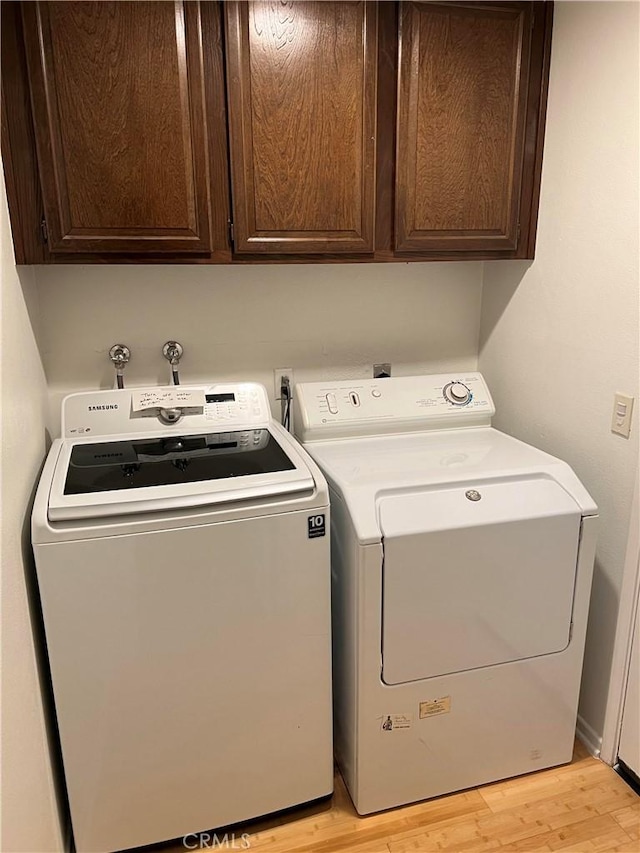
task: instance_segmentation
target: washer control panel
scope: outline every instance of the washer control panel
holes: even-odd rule
[[[220,383],[208,385],[151,386],[147,388],[130,388],[72,394],[65,398],[62,405],[62,437],[79,438],[138,433],[197,431],[208,432],[263,427],[269,423],[271,416],[266,389],[258,383]],[[174,414],[170,421],[163,417],[163,408]]]
[[[252,383],[240,383],[234,386],[225,387],[219,386],[211,387],[205,390],[205,403],[203,407],[203,415],[207,421],[213,421],[220,424],[231,423],[243,423],[268,420],[270,412],[267,397],[263,387]]]
[[[419,376],[306,383],[296,385],[293,398],[296,434],[302,441],[323,440],[332,438],[470,426],[489,425],[495,410],[489,391],[481,374],[473,372]]]

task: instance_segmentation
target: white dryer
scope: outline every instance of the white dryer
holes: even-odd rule
[[[31,527],[72,825],[77,851],[116,851],[231,824],[330,794],[333,788],[330,645],[330,582],[327,485],[317,466],[280,425],[271,420],[266,392],[260,384],[243,384],[122,390],[71,395],[62,404],[62,438],[53,442],[36,495]]]
[[[364,814],[570,761],[572,754],[595,545],[597,507],[570,468],[563,462],[490,427],[495,406],[479,373],[301,384],[294,391],[296,432],[329,480],[331,498],[335,738],[337,759],[358,813]]]

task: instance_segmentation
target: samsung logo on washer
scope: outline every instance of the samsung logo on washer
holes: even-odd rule
[[[89,412],[96,411],[112,410],[116,410],[119,408],[119,404],[103,404],[101,405],[91,405],[87,407]]]

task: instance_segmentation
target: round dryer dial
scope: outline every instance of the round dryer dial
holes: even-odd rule
[[[467,405],[471,400],[472,394],[469,388],[461,382],[454,381],[447,384],[443,390],[443,395],[446,400],[454,405],[461,406]]]

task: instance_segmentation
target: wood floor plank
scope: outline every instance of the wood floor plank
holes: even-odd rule
[[[539,840],[553,850],[575,851],[575,853],[599,853],[613,846],[629,844],[629,853],[633,853],[632,848],[633,843],[629,837],[610,815],[602,815],[577,823],[572,824],[559,830],[540,836]]]
[[[356,815],[351,805],[353,819],[341,824],[339,834],[325,827],[313,832],[311,836],[301,837],[298,827],[293,833],[283,833],[290,845],[286,853],[339,853],[353,850],[359,845],[369,845],[386,850],[387,839],[413,832],[427,826],[439,826],[467,820],[489,811],[477,791],[464,793],[441,798],[363,818]],[[277,847],[264,847],[271,853],[281,853]],[[262,844],[263,840],[259,838],[257,843]]]
[[[250,853],[417,853],[550,853],[555,850],[570,853],[640,853],[640,797],[608,766],[589,755],[578,743],[570,764],[364,817],[357,816],[340,775],[336,773],[334,798],[330,801],[302,807],[226,829],[229,834],[234,833],[238,846],[243,832],[249,834]],[[181,838],[170,843],[144,848],[144,853],[186,853]]]
[[[556,809],[547,802],[523,810],[503,811],[440,829],[402,837],[389,843],[390,853],[403,853],[413,850],[487,851],[510,849],[515,850],[559,850],[565,843],[571,845],[576,838],[580,844],[584,833],[604,833],[604,841],[608,845],[619,844],[629,839],[625,832],[616,828],[615,823],[605,815],[605,820],[592,809],[585,807],[576,810],[568,809],[561,803]],[[550,819],[550,815],[562,814],[558,828],[556,819]]]
[[[623,828],[630,838],[636,841],[640,841],[640,801],[636,796],[636,801],[624,808],[611,812],[611,815],[618,824]],[[637,848],[640,849],[640,843]]]
[[[602,802],[602,811],[606,812],[627,805],[628,793],[631,789],[606,765],[594,759],[594,763],[582,768],[575,774],[562,774],[549,770],[479,789],[483,798],[492,811],[497,811],[522,807],[533,801],[539,802],[585,791],[590,792],[594,802]],[[611,808],[607,808],[606,801],[611,801]],[[619,806],[614,805],[621,797]]]

